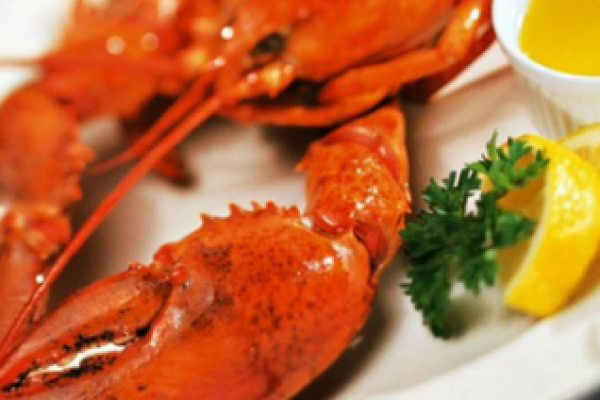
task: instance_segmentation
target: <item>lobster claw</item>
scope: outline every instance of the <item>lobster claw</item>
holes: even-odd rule
[[[147,267],[138,266],[84,289],[43,320],[0,369],[0,389],[7,398],[26,395],[30,398],[71,399],[109,397],[128,398],[182,398],[186,396],[208,399],[284,398],[294,394],[335,359],[362,324],[369,310],[374,288],[370,283],[369,254],[350,232],[334,240],[313,232],[304,225],[297,209],[282,209],[270,204],[247,212],[233,206],[231,216],[224,218],[204,218],[203,227],[181,241],[164,246],[156,255],[154,264]],[[83,352],[95,347],[96,352],[80,362]],[[231,389],[223,395],[223,387]],[[78,362],[67,364],[75,357]]]
[[[135,268],[101,281],[74,295],[61,307],[40,323],[0,369],[0,386],[4,394],[9,394],[17,389],[22,394],[32,394],[44,387],[62,385],[64,381],[83,375],[87,372],[97,372],[105,364],[110,364],[117,354],[114,350],[121,351],[126,345],[130,345],[144,335],[152,321],[157,318],[172,292],[172,283],[165,272],[150,268]],[[102,356],[86,360],[76,369],[71,369],[71,374],[53,372],[60,366],[67,366],[88,350],[109,344],[113,345],[110,351]]]

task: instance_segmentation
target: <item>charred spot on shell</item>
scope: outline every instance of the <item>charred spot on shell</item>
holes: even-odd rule
[[[254,58],[262,58],[266,56],[273,56],[278,54],[284,49],[285,45],[285,36],[280,32],[275,32],[267,36],[258,42],[250,52],[250,55]]]
[[[15,391],[17,391],[23,384],[27,378],[31,370],[27,370],[19,374],[15,380],[15,381],[9,384],[2,387],[2,392],[5,393],[9,393]]]
[[[250,103],[261,106],[267,107],[272,106],[280,107],[291,106],[289,107],[298,106],[315,107],[320,105],[319,96],[323,84],[307,80],[296,79],[281,93],[274,98],[267,95],[260,96],[249,99],[242,100],[241,103]]]
[[[76,351],[80,351],[88,348],[100,343],[112,342],[114,340],[115,336],[114,332],[106,331],[98,335],[91,336],[77,335],[76,340],[73,346],[70,346],[66,344],[62,346],[64,347],[75,348]]]
[[[219,313],[223,308],[227,308],[232,309],[235,303],[234,297],[224,293],[216,293],[215,300],[210,308],[206,312],[202,313],[199,317],[192,321],[191,326],[198,332],[206,331],[212,326]]]
[[[65,380],[78,378],[84,375],[95,374],[114,364],[124,350],[130,345],[136,341],[147,336],[150,330],[150,326],[144,326],[137,329],[133,335],[123,336],[111,331],[105,331],[96,335],[76,335],[72,343],[65,343],[60,346],[67,353],[62,359],[51,365],[39,365],[35,362],[31,367],[17,375],[14,381],[1,388],[1,392],[25,394],[28,389],[34,389],[37,385],[52,386],[60,385]]]
[[[296,80],[285,90],[282,96],[284,100],[288,97],[290,102],[295,102],[296,105],[311,106],[316,106],[320,104],[319,98],[319,94],[323,84],[306,80]]]

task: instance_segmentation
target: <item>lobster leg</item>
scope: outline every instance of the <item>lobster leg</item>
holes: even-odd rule
[[[210,75],[208,74],[195,81],[191,87],[176,100],[174,104],[165,111],[150,127],[146,132],[141,135],[133,144],[120,154],[95,166],[92,171],[96,173],[102,173],[140,157],[151,149],[167,132],[187,115],[193,112],[194,108],[207,96]]]
[[[415,82],[410,83],[403,88],[403,92],[407,98],[418,101],[424,102],[431,98],[437,92],[461,73],[474,61],[489,48],[496,38],[495,33],[492,29],[488,29],[473,45],[469,51],[467,56],[449,68],[431,76],[419,80]]]
[[[391,92],[396,91],[406,83],[425,77],[433,75],[452,68],[457,64],[466,67],[462,60],[472,60],[491,44],[490,35],[484,33],[491,30],[491,0],[461,0],[453,15],[452,20],[442,36],[437,43],[435,48],[414,50],[385,63],[351,70],[328,83],[320,94],[320,100],[324,102],[331,102],[360,93],[366,93],[386,88]],[[483,46],[477,44],[483,42]]]
[[[138,145],[138,141],[145,141],[147,137],[147,132],[152,132],[155,123],[164,112],[170,112],[173,101],[169,98],[159,98],[151,100],[141,111],[141,116],[131,120],[124,119],[122,123],[123,132],[127,139],[132,144],[128,148],[134,150],[145,145]],[[193,177],[191,172],[185,162],[183,155],[175,149],[174,149],[155,165],[153,171],[173,184],[180,186],[189,186],[193,181]],[[127,153],[121,153],[117,156],[93,168],[91,172],[96,174],[105,172],[112,167],[116,166],[123,159],[122,155]],[[142,157],[144,153],[140,153],[138,157]]]
[[[377,105],[387,96],[387,90],[383,89],[367,93],[363,93],[333,102],[316,106],[273,104],[242,103],[220,110],[219,113],[237,120],[250,122],[255,121],[279,125],[310,126],[327,126],[341,123],[356,115]]]
[[[163,246],[149,266],[134,265],[131,270],[99,282],[79,293],[39,323],[0,369],[0,398],[27,396],[31,399],[155,398],[245,399],[288,399],[329,366],[345,348],[368,315],[379,273],[398,246],[398,232],[409,204],[403,118],[398,108],[391,105],[340,129],[312,146],[299,168],[307,172],[308,207],[305,213],[312,223],[306,224],[296,208],[286,209],[270,204],[247,211],[233,205],[228,218],[203,217],[202,227],[180,241]],[[110,343],[114,346],[60,372],[53,369],[65,359],[81,354],[82,348]]]
[[[4,338],[8,328],[37,286],[36,279],[41,279],[50,258],[70,237],[70,223],[65,209],[80,196],[78,182],[83,168],[92,155],[90,151],[79,140],[76,130],[76,122],[73,117],[50,97],[33,87],[25,87],[9,97],[0,109],[0,201],[5,212],[0,225],[0,302],[3,306],[0,312],[0,338]],[[42,310],[44,305],[39,304],[37,309]]]

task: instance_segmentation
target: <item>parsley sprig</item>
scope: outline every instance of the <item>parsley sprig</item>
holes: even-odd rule
[[[405,251],[412,265],[407,274],[409,280],[403,287],[412,300],[415,306],[423,315],[424,322],[436,337],[447,338],[452,335],[447,320],[453,281],[457,280],[473,293],[478,294],[483,286],[490,286],[494,284],[501,268],[497,258],[498,249],[515,244],[533,234],[535,222],[515,212],[501,209],[497,202],[511,189],[522,186],[543,171],[548,162],[541,151],[535,152],[523,141],[509,139],[505,148],[498,147],[496,142],[497,137],[495,133],[487,146],[487,153],[480,161],[467,165],[459,172],[452,171],[440,184],[433,179],[422,194],[428,208],[419,213],[416,221],[409,223],[406,229],[401,232]],[[475,210],[468,212],[467,203],[479,193],[481,186],[480,175],[485,175],[493,188],[481,194],[475,202]],[[518,162],[530,155],[532,160],[525,162]]]

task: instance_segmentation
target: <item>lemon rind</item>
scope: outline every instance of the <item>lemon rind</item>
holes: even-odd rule
[[[570,266],[571,270],[564,276],[569,279],[559,283],[552,275],[559,271],[556,267],[558,261],[552,260],[552,265],[547,267],[544,263],[553,249],[547,247],[554,244],[560,244],[561,251],[567,251],[570,246],[582,240],[581,234],[577,234],[563,238],[562,244],[554,235],[553,216],[556,207],[561,208],[552,201],[552,189],[551,180],[558,177],[553,176],[561,166],[552,161],[545,172],[547,181],[542,194],[544,198],[543,207],[540,214],[540,223],[536,228],[531,240],[531,244],[521,264],[508,283],[505,292],[505,303],[512,308],[538,316],[544,316],[554,313],[566,304],[587,270],[587,266],[593,258],[600,240],[600,207],[594,207],[591,211],[594,215],[589,218],[586,229],[585,246],[576,246],[579,250],[570,256],[574,257],[575,265]],[[569,157],[573,164],[570,169],[583,169],[591,178],[586,191],[594,200],[600,204],[600,178],[590,164],[574,152],[557,144],[535,136],[523,136],[524,140],[537,149],[545,149],[554,155]],[[554,252],[553,256],[559,259],[566,260],[565,256]],[[574,181],[579,177],[568,177]]]

